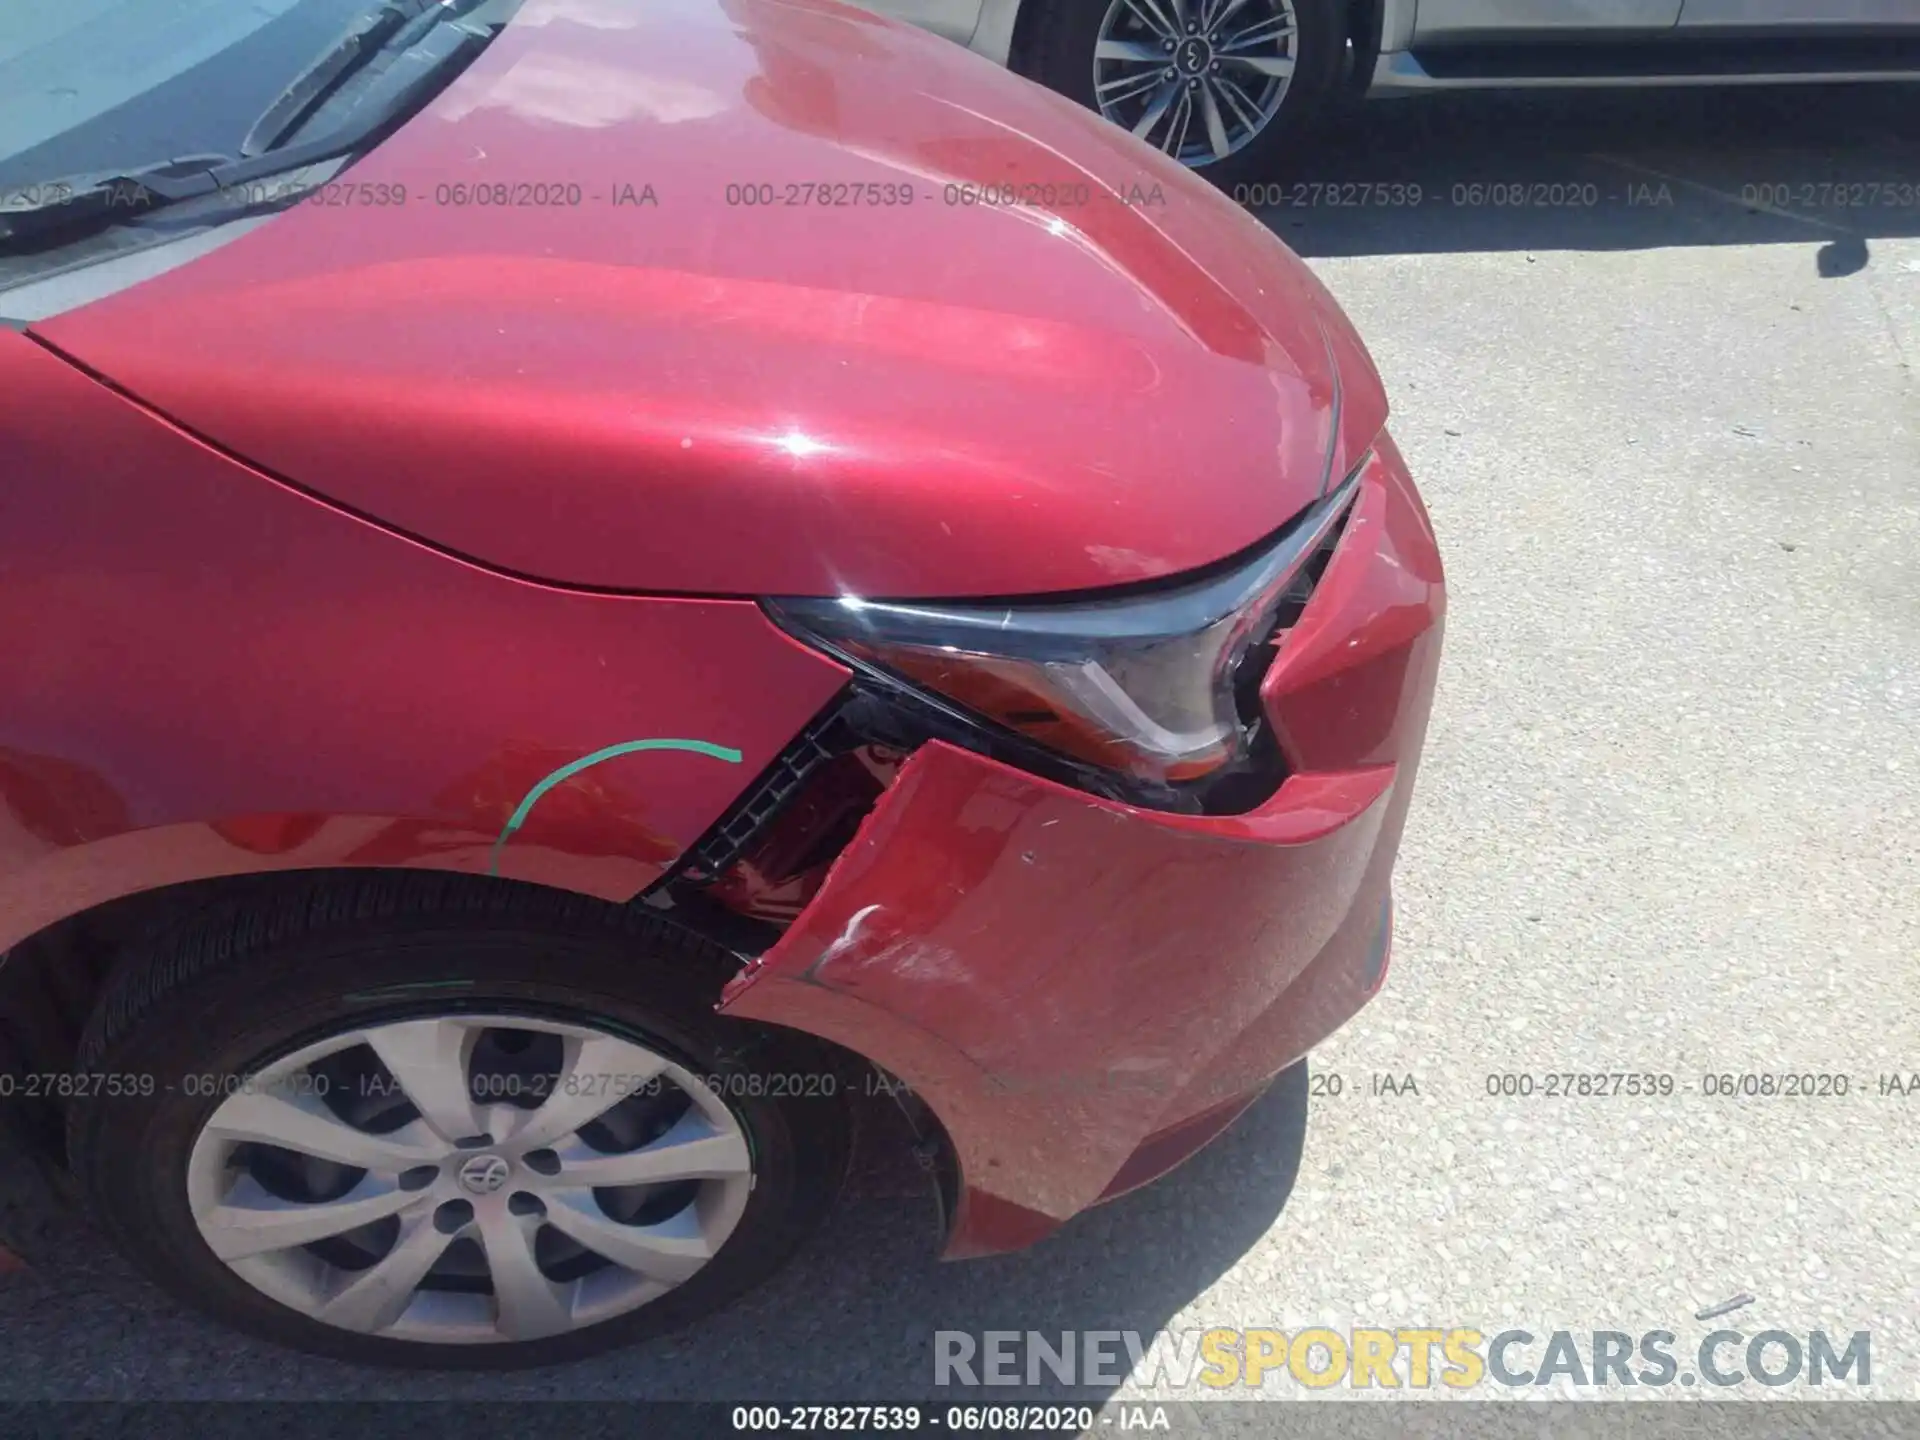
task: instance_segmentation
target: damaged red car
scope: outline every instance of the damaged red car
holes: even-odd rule
[[[0,1080],[10,1245],[30,1253],[29,1186],[82,1199],[102,1232],[172,1295],[247,1333],[354,1361],[498,1367],[563,1360],[686,1322],[762,1281],[821,1220],[846,1166],[854,1102],[884,1087],[909,1108],[936,1178],[949,1258],[1015,1250],[1197,1151],[1383,984],[1392,933],[1390,879],[1428,718],[1444,611],[1442,566],[1365,349],[1325,289],[1265,229],[1178,165],[1073,104],[936,38],[825,0],[282,2],[129,23],[116,65],[58,18],[0,32],[0,74],[19,77],[0,130]]]

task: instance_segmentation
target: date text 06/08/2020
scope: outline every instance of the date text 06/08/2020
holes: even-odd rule
[[[932,1408],[914,1404],[804,1405],[742,1405],[731,1407],[730,1423],[735,1432],[811,1433],[861,1431],[886,1432],[946,1431],[963,1434],[976,1432],[1081,1435],[1105,1424],[1120,1430],[1168,1431],[1172,1428],[1165,1405],[1137,1404],[1114,1407],[1110,1415],[1102,1415],[1092,1405],[958,1405]]]

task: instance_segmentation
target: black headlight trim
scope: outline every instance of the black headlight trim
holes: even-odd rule
[[[689,855],[695,872],[717,873],[797,787],[798,777],[828,755],[872,742],[908,751],[936,738],[1103,798],[1175,814],[1241,814],[1267,800],[1285,778],[1285,765],[1256,693],[1274,654],[1269,641],[1296,622],[1345,531],[1371,451],[1334,491],[1315,500],[1263,541],[1196,576],[1192,571],[1147,586],[991,601],[856,602],[880,608],[892,602],[976,622],[996,647],[1015,645],[1014,654],[1045,656],[1096,616],[1110,624],[1115,610],[1137,607],[1142,615],[1161,614],[1162,625],[1147,634],[1176,635],[1253,608],[1248,631],[1231,669],[1237,708],[1247,728],[1246,754],[1219,772],[1187,783],[1162,783],[1076,760],[847,651],[806,623],[806,616],[844,601],[774,599],[761,602],[776,624],[849,668],[855,678]],[[1030,635],[1008,622],[1023,616],[1058,625],[1051,634]]]

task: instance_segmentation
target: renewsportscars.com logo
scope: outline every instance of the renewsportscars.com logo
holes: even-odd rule
[[[1827,1332],[1714,1330],[1685,1343],[1673,1331],[1498,1331],[1491,1335],[1472,1327],[1355,1328],[1345,1333],[1316,1326],[1289,1333],[1275,1329],[1159,1331],[1144,1339],[1136,1330],[934,1332],[934,1383],[939,1386],[1135,1385],[1146,1388],[1268,1389],[1291,1383],[1314,1391],[1342,1385],[1355,1389],[1466,1390],[1489,1384],[1505,1387],[1651,1388],[1871,1384],[1870,1331],[1857,1331],[1838,1339]]]

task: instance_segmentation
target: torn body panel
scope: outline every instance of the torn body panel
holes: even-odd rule
[[[1233,1110],[1360,1008],[1384,975],[1390,878],[1430,704],[1444,601],[1432,531],[1389,441],[1368,469],[1352,525],[1300,624],[1284,643],[1260,692],[1298,767],[1266,804],[1244,815],[1192,816],[1146,811],[1087,794],[937,741],[910,758],[786,935],[727,989],[724,1011],[808,1030],[850,1047],[910,1084],[945,1126],[961,1171],[961,1197],[947,1255],[988,1253],[1032,1242],[1087,1205],[1169,1167],[1225,1126]]]

